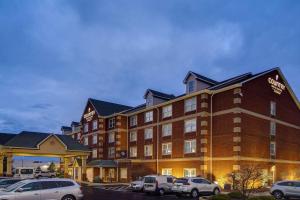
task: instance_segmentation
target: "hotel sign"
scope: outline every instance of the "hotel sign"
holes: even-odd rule
[[[90,108],[88,108],[88,113],[86,114],[84,114],[84,119],[88,120],[86,121],[91,121],[92,120],[95,113],[94,109],[92,112]]]
[[[285,89],[286,87],[284,84],[279,82],[278,80],[279,76],[277,74],[275,78],[276,79],[274,79],[270,77],[268,78],[268,82],[271,86],[274,92],[275,93],[280,95]]]

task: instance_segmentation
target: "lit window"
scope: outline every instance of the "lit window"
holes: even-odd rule
[[[115,147],[109,147],[108,150],[108,157],[110,158],[114,158],[115,156]]]
[[[185,107],[184,105],[185,112],[188,112],[196,110],[196,97],[192,97],[194,98],[186,99],[185,102]]]
[[[163,107],[162,112],[162,118],[171,117],[172,115],[172,105],[168,105],[168,106]]]
[[[137,141],[137,131],[131,131],[130,134],[130,140],[131,142],[136,141]]]
[[[108,142],[111,143],[115,142],[115,134],[116,133],[112,132],[110,134],[109,132]]]
[[[152,150],[153,152],[152,145],[145,145],[144,148],[144,156],[152,156]]]
[[[153,121],[153,111],[148,111],[150,112],[146,112],[145,115],[145,122],[149,122]]]
[[[85,133],[88,132],[88,123],[84,124],[84,131]]]
[[[272,101],[270,103],[270,113],[272,116],[276,116],[276,102]]]
[[[87,145],[85,146],[89,145],[88,142],[88,137],[84,137],[84,145]]]
[[[146,128],[144,131],[144,139],[152,139],[153,137],[153,128]]]
[[[172,168],[162,168],[162,175],[166,175],[171,176],[172,174]]]
[[[110,118],[109,121],[109,126],[108,124],[109,128],[114,128],[115,126],[115,118]]]
[[[135,116],[131,116],[130,119],[130,126],[136,126],[137,124],[137,115],[133,115]]]
[[[162,155],[171,155],[172,153],[172,143],[163,143],[162,146]]]
[[[276,123],[273,121],[271,121],[270,124],[270,135],[271,135],[275,136],[276,134]]]
[[[184,171],[184,177],[196,177],[196,169],[194,168],[185,168]]]
[[[192,140],[186,140],[184,143],[184,152],[187,153],[195,153],[196,151],[196,140],[194,139]]]
[[[75,137],[75,135],[72,135],[73,140]]]
[[[271,156],[275,156],[276,154],[276,143],[275,142],[271,142],[270,145],[270,154]]]
[[[170,123],[171,124],[166,124],[162,125],[162,135],[163,137],[172,135],[172,124]]]
[[[127,179],[127,168],[120,168],[120,178],[123,179]]]
[[[195,91],[195,82],[196,81],[192,80],[188,82],[188,93],[191,93]]]
[[[92,156],[93,158],[97,158],[97,149],[93,149],[92,152]]]
[[[185,120],[185,133],[191,132],[195,132],[196,130],[196,119],[191,119],[189,120]]]
[[[97,144],[97,135],[93,135],[93,144]]]
[[[137,148],[135,145],[134,147],[130,147],[130,157],[137,157]]]
[[[98,125],[97,120],[94,120],[93,123],[93,130],[96,130]]]

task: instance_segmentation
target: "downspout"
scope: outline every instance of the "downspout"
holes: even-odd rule
[[[213,97],[215,93],[213,92],[212,92],[210,100],[210,180],[213,181],[213,161],[212,163],[213,156],[212,152],[213,148],[212,146],[213,142],[212,140],[213,140],[212,136],[213,120]]]

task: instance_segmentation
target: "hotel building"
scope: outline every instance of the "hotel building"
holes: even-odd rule
[[[126,182],[148,174],[154,174],[173,175],[177,177],[188,176],[201,176],[215,179],[222,184],[226,182],[227,175],[245,165],[252,164],[262,166],[269,182],[273,182],[277,180],[300,178],[300,121],[299,102],[279,68],[275,68],[257,74],[247,73],[222,81],[216,81],[193,72],[189,71],[182,82],[187,86],[184,95],[176,96],[149,89],[144,93],[145,103],[139,106],[133,107],[92,99],[88,100],[79,123],[73,122],[71,127],[62,127],[62,131],[90,147],[92,151],[87,167],[87,180],[92,181],[97,177],[104,181],[122,181]]]

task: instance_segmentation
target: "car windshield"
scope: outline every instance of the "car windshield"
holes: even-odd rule
[[[21,169],[21,174],[33,174],[33,169]]]
[[[154,177],[145,177],[145,178],[144,182],[147,183],[155,183],[156,182],[156,178]]]
[[[9,192],[13,191],[18,188],[24,184],[24,182],[20,181],[22,182],[18,182],[5,188],[5,190],[3,191]]]

